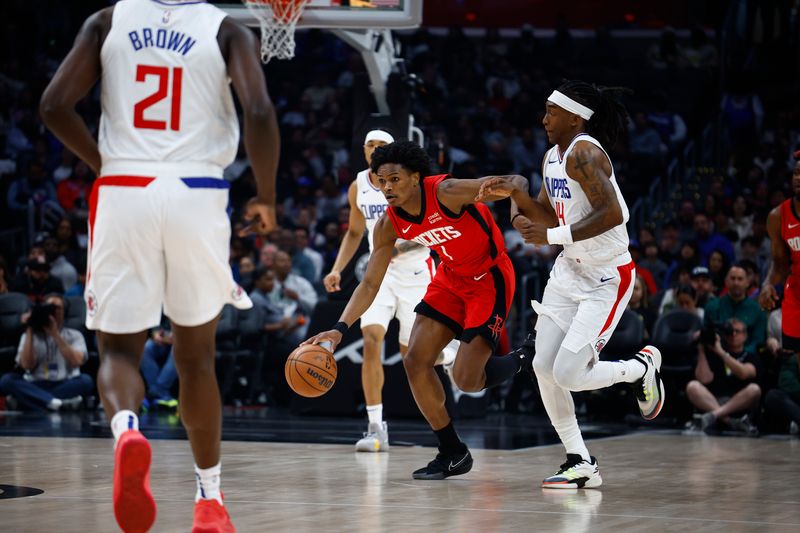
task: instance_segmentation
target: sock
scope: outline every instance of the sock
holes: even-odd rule
[[[196,464],[194,467],[196,475],[197,485],[197,489],[195,501],[197,502],[202,499],[210,500],[215,498],[222,506],[223,504],[220,488],[221,478],[221,462],[214,466],[206,469],[199,469]]]
[[[53,398],[47,403],[47,408],[53,411],[55,411],[59,410],[63,403],[61,399],[57,398]]]
[[[504,356],[493,356],[489,358],[485,366],[484,371],[486,376],[485,380],[484,389],[489,388],[502,383],[516,374],[520,366],[520,362],[518,357],[510,355]]]
[[[438,430],[433,430],[439,441],[439,448],[441,452],[452,455],[465,453],[466,449],[466,445],[461,441],[457,434],[451,421],[448,425]]]
[[[137,415],[133,411],[127,410],[120,410],[112,417],[111,424],[111,429],[116,442],[123,433],[129,430],[139,430],[139,423]]]
[[[587,461],[590,461],[590,454],[583,440],[576,418],[572,417],[571,419],[566,419],[552,422],[554,427],[566,449],[566,454],[577,454]]]
[[[631,359],[629,360],[612,362],[614,374],[614,383],[624,382],[629,383],[634,383],[642,378],[646,370],[646,366],[636,359]]]
[[[371,424],[376,424],[380,425],[383,421],[382,416],[382,403],[374,405],[368,405],[366,406],[369,422]]]

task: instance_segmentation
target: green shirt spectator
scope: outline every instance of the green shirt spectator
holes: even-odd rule
[[[746,352],[757,353],[757,347],[764,344],[766,339],[766,329],[767,317],[756,301],[747,297],[747,278],[745,270],[738,266],[732,266],[726,275],[725,284],[728,292],[725,296],[709,301],[706,306],[704,319],[707,326],[714,325],[721,325],[731,318],[736,318],[740,320],[747,326],[748,334],[747,342],[744,348]]]

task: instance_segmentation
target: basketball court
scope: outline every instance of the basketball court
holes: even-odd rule
[[[392,450],[385,454],[354,453],[352,443],[361,428],[361,420],[273,415],[265,411],[241,415],[226,413],[223,448],[225,500],[238,531],[352,531],[375,532],[433,531],[679,531],[797,531],[800,527],[800,489],[796,483],[800,440],[777,437],[754,439],[652,430],[605,436],[586,423],[589,448],[598,456],[604,483],[598,490],[541,490],[539,481],[564,460],[561,445],[525,446],[554,439],[546,421],[525,415],[492,415],[485,419],[459,423],[476,459],[470,474],[442,481],[412,481],[410,472],[428,462],[434,453],[432,437],[421,420],[392,423]],[[4,472],[0,506],[3,532],[54,532],[117,531],[111,508],[112,441],[106,424],[96,415],[64,414],[56,424],[48,414],[23,421],[12,415],[4,418],[0,448],[0,472]],[[182,435],[178,419],[163,417],[155,420],[144,417],[143,424],[155,451],[151,480],[159,511],[153,532],[187,532],[192,519],[194,486],[188,442],[169,438]],[[84,434],[100,438],[47,436]],[[265,442],[245,442],[256,437]]]

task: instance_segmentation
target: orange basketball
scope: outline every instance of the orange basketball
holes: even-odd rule
[[[288,383],[294,392],[305,397],[317,397],[326,393],[334,385],[337,375],[337,365],[332,353],[320,345],[311,344],[300,346],[289,355],[285,365],[285,375]]]

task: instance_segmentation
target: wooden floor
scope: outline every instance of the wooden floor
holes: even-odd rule
[[[604,484],[600,489],[576,491],[543,491],[538,482],[564,460],[560,445],[518,450],[473,450],[475,466],[470,474],[444,481],[413,481],[409,473],[432,459],[433,449],[420,447],[396,447],[388,454],[356,454],[351,445],[223,442],[223,485],[229,510],[239,532],[292,531],[340,532],[557,531],[569,532],[624,531],[800,531],[800,440],[753,439],[647,432],[589,442],[590,450],[599,458]],[[106,439],[24,437],[0,437],[0,484],[32,487],[45,491],[40,495],[0,500],[0,532],[112,532],[117,530],[111,511],[112,442]],[[186,441],[154,440],[153,488],[159,506],[155,532],[189,532],[194,488],[191,455]]]

